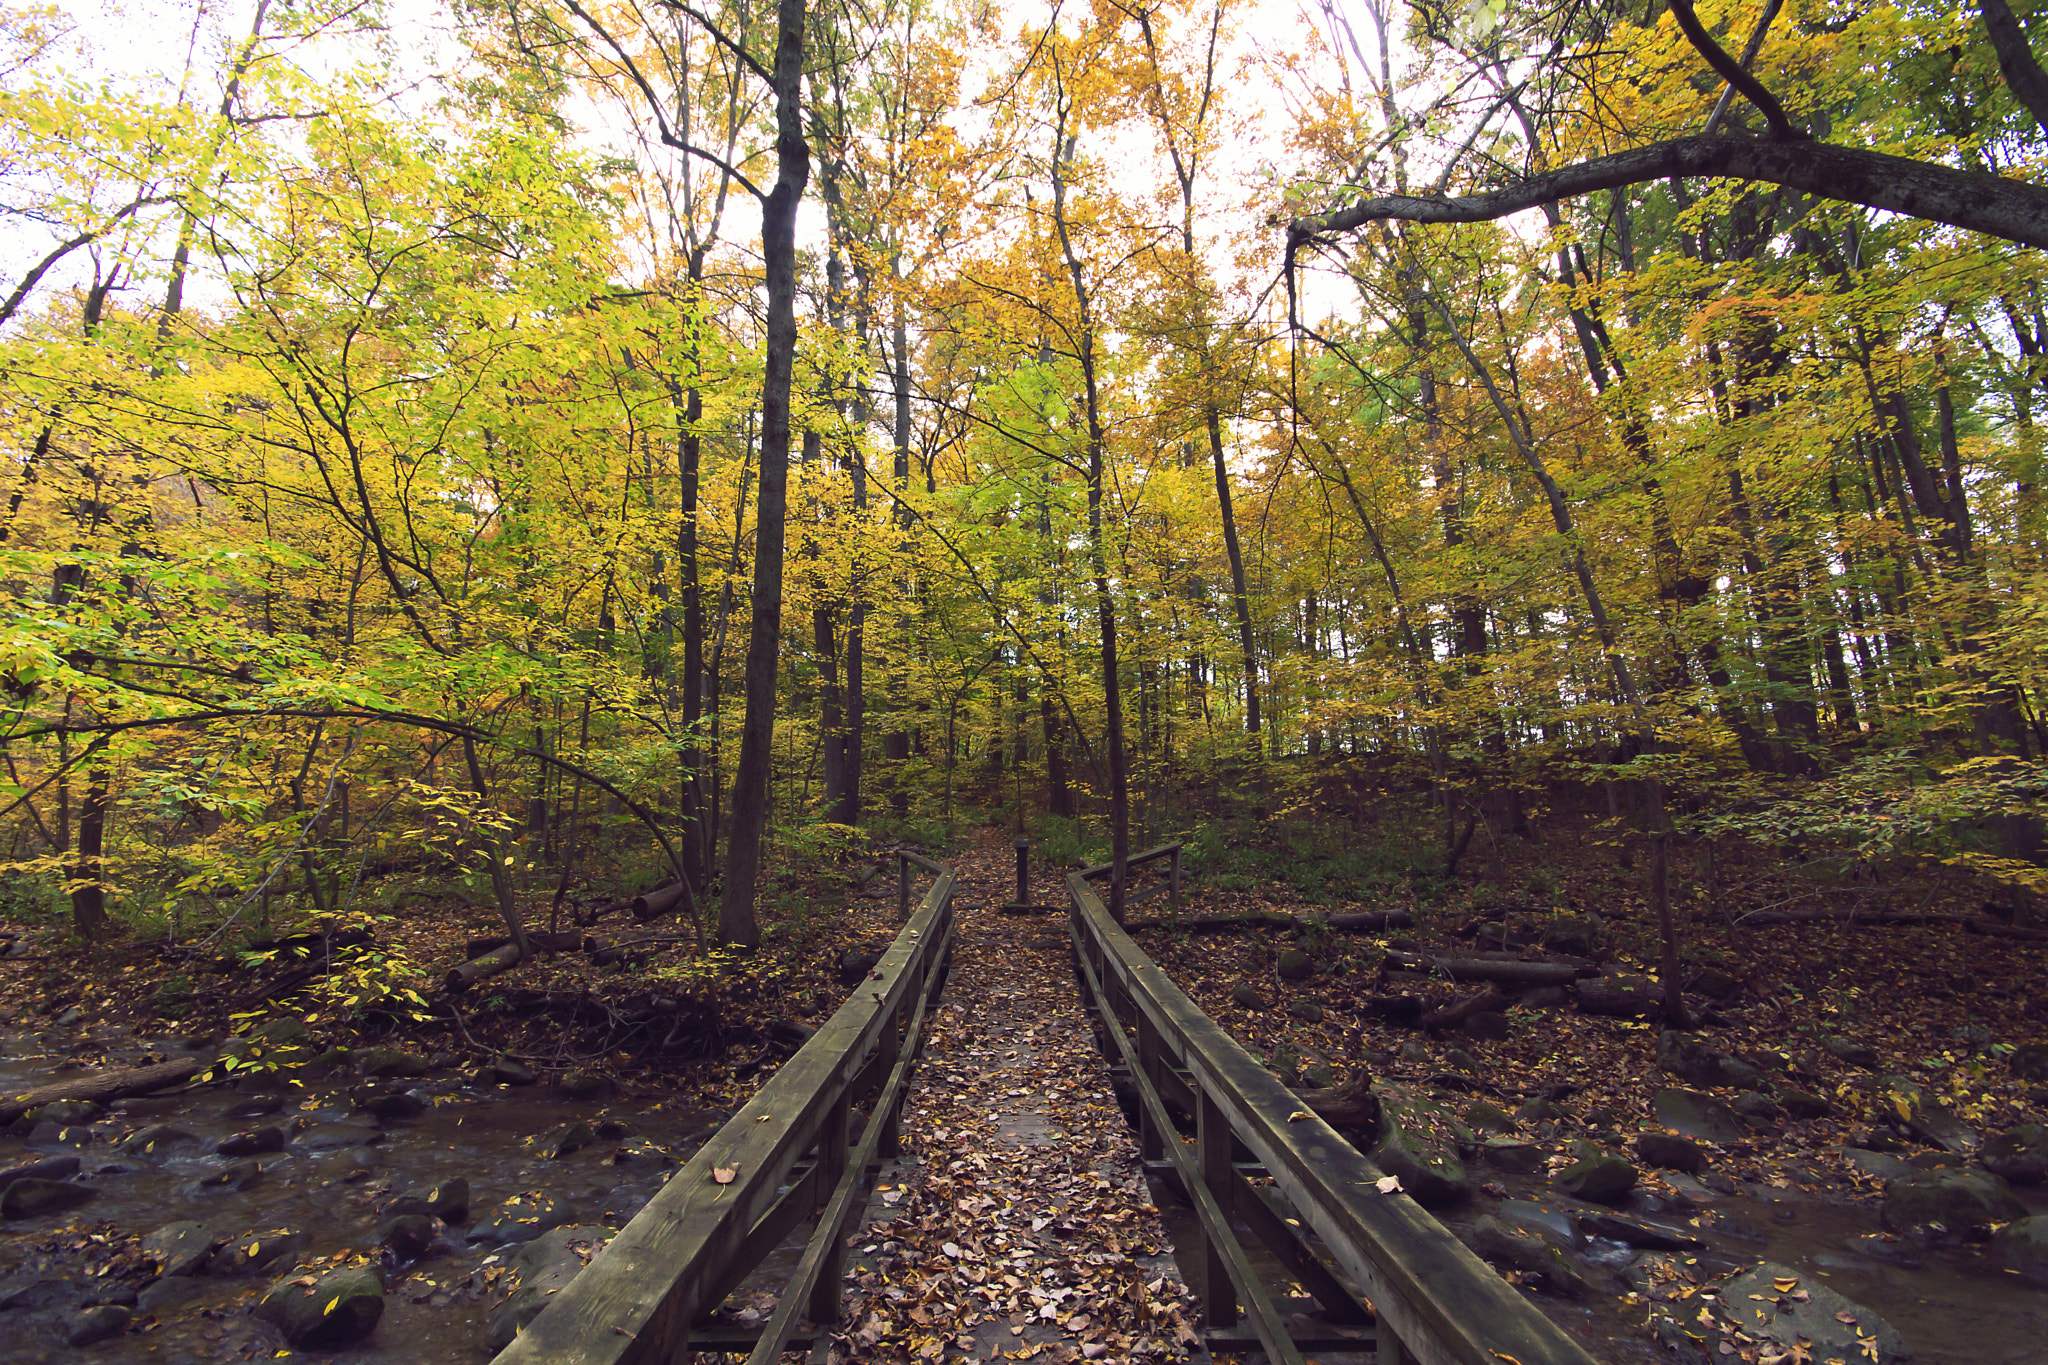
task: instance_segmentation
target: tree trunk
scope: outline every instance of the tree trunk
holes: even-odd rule
[[[768,303],[752,613],[744,686],[745,713],[732,790],[725,878],[718,925],[720,942],[752,949],[760,942],[753,897],[769,820],[769,790],[781,625],[792,376],[797,339],[795,312],[796,216],[810,169],[800,104],[806,0],[779,0],[773,83],[776,110],[778,182],[763,204],[763,251]]]

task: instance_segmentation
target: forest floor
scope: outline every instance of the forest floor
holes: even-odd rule
[[[1566,930],[1576,959],[1610,975],[1652,971],[1657,944],[1643,876],[1585,829],[1557,820],[1538,842],[1509,841],[1486,869],[1438,896],[1307,897],[1288,878],[1286,849],[1264,849],[1275,876],[1211,876],[1190,886],[1180,918],[1278,909],[1302,928],[1142,929],[1137,938],[1218,1022],[1304,1094],[1368,1080],[1386,1097],[1422,1097],[1468,1120],[1483,1102],[1496,1127],[1461,1134],[1468,1156],[1486,1140],[1536,1150],[1542,1164],[1516,1172],[1473,1162],[1468,1197],[1438,1214],[1475,1244],[1485,1221],[1553,1225],[1585,1274],[1573,1285],[1500,1259],[1498,1269],[1605,1361],[1798,1359],[1696,1315],[1722,1281],[1760,1264],[1880,1311],[1921,1363],[2033,1361],[2048,1332],[2048,1294],[2001,1270],[1981,1237],[1919,1242],[1884,1227],[1886,1183],[1969,1165],[1985,1138],[2048,1117],[2048,1088],[2014,1064],[2048,1035],[2048,942],[1984,932],[1984,888],[1944,872],[1901,881],[1883,898],[1785,861],[1724,855],[1716,896],[1673,873],[1702,1048],[1749,1063],[1769,1079],[1756,1089],[1685,1081],[1661,1069],[1655,1020],[1594,1015],[1529,996],[1473,1025],[1427,1033],[1391,1023],[1385,1002],[1401,994],[1449,1004],[1476,989],[1389,969],[1388,953],[1548,957],[1541,940]],[[876,1198],[851,1282],[844,1359],[1189,1359],[1190,1298],[1169,1258],[1177,1210],[1144,1182],[1081,1009],[1057,921],[997,916],[1014,866],[1007,836],[984,830],[946,860],[961,873],[959,945],[904,1124],[906,1158]],[[697,968],[685,931],[609,918],[588,931],[625,950],[623,966],[580,951],[548,955],[460,995],[455,1019],[352,1018],[339,991],[275,1000],[269,988],[294,968],[289,950],[254,963],[129,939],[89,954],[66,949],[60,925],[20,925],[0,968],[0,1028],[38,1044],[37,1076],[200,1053],[280,1015],[307,1019],[315,1046],[385,1046],[419,1053],[438,1088],[480,1089],[573,1119],[562,1082],[595,1077],[609,1113],[629,1113],[680,1158],[688,1145],[664,1123],[713,1124],[757,1087],[845,993],[847,956],[882,948],[895,933],[896,885],[868,863],[782,878],[783,917],[752,957]],[[447,899],[378,923],[345,980],[387,986],[403,964],[453,965],[450,946],[493,927],[488,912]],[[1700,1243],[1674,1257],[1586,1234],[1586,1217],[1614,1210],[1571,1198],[1554,1183],[1557,1168],[1596,1150],[1639,1165],[1621,1212],[1677,1228]],[[1748,1112],[1738,1130],[1698,1141],[1705,1164],[1689,1174],[1637,1160],[1640,1137],[1664,1130],[1659,1094],[1683,1086]],[[1954,917],[1920,924],[1765,920],[1787,909],[1855,906]],[[141,1274],[137,1227],[94,1227],[91,1206],[76,1228],[120,1274]],[[1412,929],[1331,934],[1311,922],[1324,911],[1412,909]],[[552,1093],[489,1081],[502,1063],[555,1083]],[[1278,974],[1288,951],[1308,957],[1303,979]],[[1794,1092],[1820,1102],[1795,1115],[1778,1102]],[[2045,1212],[2037,1190],[2020,1189],[2028,1213]]]

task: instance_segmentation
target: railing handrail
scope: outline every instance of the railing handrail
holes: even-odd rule
[[[1249,1151],[1374,1306],[1383,1344],[1389,1337],[1400,1344],[1400,1358],[1424,1365],[1593,1365],[1591,1356],[1519,1295],[1451,1233],[1406,1196],[1382,1194],[1376,1186],[1383,1174],[1321,1117],[1304,1113],[1297,1097],[1201,1010],[1112,919],[1081,873],[1067,875],[1077,927],[1095,950],[1095,966],[1145,1018]]]
[[[1135,867],[1173,854],[1182,849],[1184,841],[1173,841],[1129,856],[1126,860],[1126,868]],[[1079,871],[1079,875],[1085,879],[1092,880],[1113,871],[1114,861],[1089,866]]]
[[[918,991],[925,989],[949,936],[954,875],[939,865],[937,881],[872,972],[796,1054],[680,1169],[588,1266],[494,1360],[493,1365],[626,1365],[674,1359],[685,1343],[690,1326],[717,1304],[704,1301],[731,1271],[734,1254],[758,1221],[774,1207],[793,1168],[846,1105],[872,1054],[894,1041],[894,1030]],[[714,1171],[735,1171],[728,1183],[718,1183]],[[870,1123],[886,1122],[880,1104]],[[842,1145],[846,1134],[842,1119],[836,1129]]]

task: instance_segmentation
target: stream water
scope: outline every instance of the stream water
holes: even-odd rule
[[[277,1271],[251,1277],[189,1276],[148,1283],[108,1255],[119,1238],[187,1220],[203,1223],[220,1239],[287,1229],[306,1234],[301,1263],[347,1251],[377,1252],[382,1207],[398,1193],[430,1189],[459,1176],[471,1186],[470,1219],[447,1229],[419,1261],[394,1273],[376,1331],[358,1347],[321,1354],[339,1362],[481,1362],[495,1269],[514,1250],[487,1237],[496,1210],[513,1197],[540,1192],[557,1204],[559,1221],[623,1225],[658,1189],[673,1166],[643,1150],[621,1159],[616,1137],[551,1160],[540,1160],[525,1140],[567,1124],[611,1119],[682,1161],[717,1118],[662,1094],[587,1103],[552,1097],[545,1089],[480,1085],[452,1072],[407,1084],[427,1105],[416,1117],[383,1124],[356,1110],[349,1095],[360,1080],[293,1092],[272,1115],[230,1117],[253,1098],[222,1087],[114,1102],[102,1118],[55,1141],[0,1135],[0,1171],[52,1156],[76,1155],[96,1197],[73,1212],[0,1223],[0,1304],[41,1280],[0,1316],[0,1357],[9,1362],[218,1361],[271,1358],[284,1344],[274,1331],[245,1312]],[[108,1054],[111,1066],[147,1053],[186,1055],[179,1039],[101,1037],[85,1033],[0,1036],[0,1092],[18,1093],[59,1079],[50,1069],[84,1051]],[[230,1158],[209,1154],[221,1138],[267,1124],[285,1129],[284,1150],[255,1157],[261,1175],[244,1189],[206,1183],[229,1167]],[[94,1293],[136,1307],[129,1331],[83,1348],[66,1346],[60,1319]],[[121,1144],[130,1132],[163,1123],[196,1137],[150,1153],[126,1153]]]

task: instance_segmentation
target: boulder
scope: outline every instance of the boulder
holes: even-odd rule
[[[428,1189],[407,1192],[390,1201],[382,1211],[386,1217],[418,1215],[439,1219],[445,1223],[460,1223],[467,1220],[470,1200],[470,1187],[467,1179],[456,1177]]]
[[[215,1148],[215,1154],[230,1157],[244,1157],[281,1152],[285,1144],[285,1135],[280,1127],[266,1126],[235,1134],[220,1141]]]
[[[528,1139],[526,1145],[540,1159],[555,1160],[591,1145],[597,1140],[590,1126],[580,1121],[564,1125]]]
[[[2048,1216],[2037,1215],[2016,1220],[2004,1226],[1992,1238],[1988,1248],[1989,1258],[1997,1267],[2037,1286],[2048,1288]]]
[[[205,1224],[191,1221],[180,1221],[160,1227],[141,1238],[140,1248],[159,1268],[162,1276],[183,1276],[201,1273],[219,1241]]]
[[[1230,988],[1229,999],[1239,1007],[1248,1010],[1262,1010],[1267,1008],[1268,1003],[1252,983],[1245,981],[1238,981]]]
[[[1847,1065],[1874,1071],[1881,1067],[1881,1059],[1875,1050],[1860,1042],[1841,1038],[1828,1038],[1823,1040],[1822,1047],[1831,1055]]]
[[[1923,1173],[1891,1181],[1885,1191],[1881,1222],[1886,1229],[1898,1233],[1968,1236],[1985,1227],[2026,1217],[2028,1212],[2003,1179],[1989,1172],[1964,1169],[1947,1169]]]
[[[1688,1138],[1717,1143],[1741,1142],[1750,1136],[1750,1129],[1729,1105],[1710,1095],[1674,1088],[1665,1088],[1653,1097],[1653,1113],[1660,1124]]]
[[[436,1220],[421,1214],[402,1214],[386,1221],[378,1230],[378,1242],[399,1265],[406,1265],[419,1259],[434,1241],[436,1234]]]
[[[1287,1004],[1287,1013],[1294,1018],[1312,1024],[1321,1023],[1324,1017],[1324,1010],[1318,1002],[1300,997],[1290,998]]]
[[[516,1244],[532,1241],[546,1232],[576,1222],[574,1210],[544,1194],[535,1193],[510,1200],[491,1212],[471,1228],[465,1239],[471,1243]]]
[[[1570,1297],[1583,1297],[1599,1292],[1588,1266],[1576,1256],[1526,1224],[1507,1222],[1490,1214],[1475,1221],[1469,1235],[1474,1251],[1485,1259],[1527,1275],[1540,1276],[1543,1287]]]
[[[427,1059],[419,1054],[391,1048],[374,1048],[364,1051],[358,1060],[358,1069],[363,1075],[375,1078],[416,1078],[426,1075],[430,1068]]]
[[[2048,1082],[2048,1043],[2036,1043],[2019,1045],[2010,1055],[2009,1065],[2014,1076],[2022,1081],[2037,1082]]]
[[[129,1307],[116,1304],[102,1304],[82,1309],[65,1317],[62,1325],[66,1343],[73,1347],[82,1347],[103,1341],[125,1331],[135,1315]]]
[[[1911,1078],[1895,1075],[1884,1079],[1881,1102],[1887,1104],[1909,1132],[1943,1151],[1966,1156],[1976,1151],[1982,1140],[1980,1135],[1959,1120]]]
[[[537,1083],[539,1077],[533,1068],[515,1058],[500,1056],[491,1064],[489,1071],[491,1078],[499,1084],[515,1086],[529,1086]]]
[[[1639,1135],[1635,1142],[1635,1149],[1639,1157],[1649,1165],[1696,1175],[1705,1169],[1707,1164],[1706,1156],[1702,1149],[1688,1137],[1672,1133],[1646,1132]]]
[[[1462,1028],[1467,1037],[1488,1041],[1503,1041],[1512,1035],[1512,1026],[1504,1014],[1493,1012],[1482,1012],[1463,1020]]]
[[[1831,1101],[1802,1090],[1788,1088],[1780,1091],[1779,1100],[1786,1113],[1795,1119],[1803,1120],[1830,1117],[1836,1110]]]
[[[306,1276],[289,1277],[276,1281],[252,1312],[254,1316],[277,1327],[292,1347],[330,1349],[349,1345],[371,1334],[380,1318],[384,1307],[381,1277],[374,1267],[362,1266],[332,1271],[305,1284]]]
[[[503,1350],[546,1304],[549,1298],[568,1285],[591,1259],[602,1250],[614,1231],[603,1226],[574,1225],[555,1228],[523,1248],[507,1263],[512,1286],[508,1297],[491,1312],[487,1325],[486,1348],[493,1353]]]
[[[1804,1275],[1781,1264],[1764,1262],[1725,1284],[1719,1296],[1722,1309],[1747,1335],[1777,1344],[1785,1354],[1803,1346],[1813,1361],[1852,1360],[1862,1365],[1888,1365],[1910,1354],[1900,1333],[1867,1308],[1840,1295],[1817,1276]]]
[[[601,1073],[584,1070],[573,1070],[563,1074],[555,1083],[553,1089],[562,1098],[584,1102],[601,1100],[616,1092],[618,1083]]]
[[[1601,926],[1597,918],[1590,916],[1560,916],[1552,921],[1544,930],[1541,937],[1542,946],[1554,952],[1575,956],[1587,956],[1595,950],[1599,943]]]
[[[1382,1095],[1380,1137],[1366,1155],[1387,1174],[1398,1177],[1404,1190],[1425,1207],[1439,1207],[1458,1202],[1469,1195],[1470,1185],[1465,1167],[1458,1155],[1459,1127],[1449,1109],[1433,1100],[1389,1093]]]
[[[850,949],[839,959],[838,976],[841,986],[853,986],[865,979],[881,959],[881,953],[873,950],[856,948]]]
[[[424,1112],[427,1106],[422,1098],[408,1091],[400,1090],[371,1097],[361,1106],[380,1123],[399,1122],[417,1117]]]
[[[1656,1055],[1658,1067],[1696,1086],[1758,1088],[1764,1084],[1764,1073],[1752,1064],[1712,1049],[1701,1042],[1672,1029],[1660,1032]]]
[[[76,1302],[78,1287],[70,1281],[35,1270],[17,1271],[0,1280],[0,1313],[15,1312],[26,1314],[46,1311]]]
[[[1463,1120],[1472,1130],[1503,1134],[1511,1132],[1516,1128],[1515,1120],[1494,1104],[1481,1100],[1468,1105],[1463,1112]]]
[[[2048,1179],[2048,1127],[2028,1122],[1994,1136],[1984,1144],[1979,1158],[1987,1169],[2014,1185],[2038,1185]]]
[[[1884,1181],[1906,1178],[1912,1174],[1914,1168],[1902,1158],[1890,1153],[1874,1151],[1845,1145],[1840,1151],[1844,1161],[1853,1171],[1873,1179]]]
[[[78,1173],[82,1164],[79,1156],[68,1155],[44,1158],[5,1170],[0,1172],[0,1191],[19,1180],[32,1179],[63,1181]]]
[[[1542,1149],[1531,1143],[1516,1138],[1497,1137],[1484,1140],[1480,1145],[1479,1155],[1481,1160],[1496,1169],[1513,1174],[1532,1174],[1542,1169],[1546,1158]]]
[[[1308,980],[1314,973],[1314,963],[1308,954],[1298,949],[1288,949],[1280,953],[1276,967],[1277,974],[1283,980],[1297,982]]]
[[[91,1187],[75,1183],[29,1177],[15,1180],[0,1191],[0,1219],[34,1218],[67,1211],[78,1207],[95,1197],[97,1191]]]
[[[1745,1091],[1732,1101],[1731,1107],[1755,1126],[1764,1127],[1776,1122],[1784,1117],[1784,1110],[1767,1096],[1753,1091]]]
[[[638,1169],[658,1170],[677,1165],[676,1159],[652,1140],[643,1136],[632,1136],[621,1141],[608,1160],[615,1165],[631,1165]]]
[[[1638,1180],[1638,1172],[1634,1165],[1619,1157],[1607,1154],[1598,1154],[1586,1157],[1556,1172],[1553,1178],[1556,1184],[1574,1197],[1596,1203],[1618,1204],[1626,1200]]]
[[[205,1273],[211,1276],[236,1276],[262,1274],[280,1266],[293,1264],[311,1240],[305,1232],[289,1229],[274,1229],[265,1231],[252,1231],[230,1241],[216,1251],[206,1264]]]
[[[1702,1240],[1683,1229],[1647,1220],[1606,1213],[1581,1213],[1575,1218],[1579,1229],[1588,1238],[1597,1237],[1645,1250],[1672,1251],[1697,1248],[1703,1245]]]
[[[32,1128],[43,1123],[53,1123],[61,1127],[90,1124],[99,1120],[105,1112],[99,1103],[88,1100],[55,1100],[36,1106],[22,1113],[18,1122]]]

